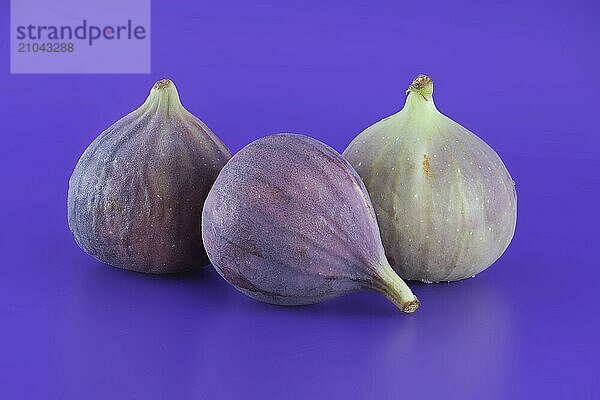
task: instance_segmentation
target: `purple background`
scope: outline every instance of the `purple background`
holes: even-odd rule
[[[598,217],[600,154],[598,123],[600,4],[596,1],[477,2],[323,1],[154,1],[152,7],[152,75],[9,75],[8,1],[0,6],[1,41],[0,84],[0,255],[0,398],[97,399],[278,398],[294,399],[329,398],[600,398]],[[234,290],[210,268],[192,275],[147,276],[107,267],[78,250],[66,223],[67,180],[79,156],[99,132],[141,104],[155,79],[170,77],[177,83],[184,105],[202,119],[235,151],[253,139],[282,130],[309,134],[341,150],[364,128],[401,108],[408,83],[419,72],[429,73],[435,80],[437,107],[477,134],[499,152],[517,182],[519,213],[516,235],[506,254],[491,268],[474,279],[452,284],[411,284],[423,305],[413,316],[400,315],[382,295],[361,292],[314,306],[283,308],[255,302]]]

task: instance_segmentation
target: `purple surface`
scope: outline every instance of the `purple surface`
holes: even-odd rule
[[[600,5],[597,1],[475,2],[334,2],[269,0],[260,2],[152,2],[152,75],[9,75],[8,2],[0,4],[1,27],[0,100],[0,209],[0,399],[164,398],[378,398],[599,398],[599,298],[598,217],[600,155],[598,125]],[[381,295],[363,292],[313,306],[284,308],[253,302],[230,287],[210,268],[194,275],[147,276],[106,267],[78,249],[68,229],[66,219],[67,180],[80,154],[99,132],[142,103],[154,80],[170,76],[178,86],[184,105],[210,126],[234,152],[259,136],[282,131],[310,134],[341,151],[360,130],[401,108],[408,83],[419,72],[429,73],[436,82],[436,103],[440,110],[476,133],[499,152],[517,183],[519,212],[516,235],[504,257],[478,277],[458,283],[434,285],[411,284],[423,305],[413,316],[402,315]]]

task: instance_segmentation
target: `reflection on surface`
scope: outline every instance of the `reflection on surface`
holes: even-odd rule
[[[70,299],[67,323],[61,336],[61,346],[64,352],[64,372],[70,396],[83,398],[91,387],[118,387],[124,385],[135,390],[142,397],[178,393],[187,399],[198,370],[198,362],[195,349],[202,346],[202,338],[211,327],[211,320],[221,306],[223,285],[218,285],[218,277],[207,275],[205,271],[165,276],[146,275],[115,269],[99,263],[89,262],[96,265],[82,266],[81,278]]]
[[[196,357],[203,362],[200,374],[206,378],[202,383],[203,393],[216,396],[222,388],[216,384],[218,376],[226,376],[231,385],[246,385],[256,381],[254,393],[274,397],[288,389],[301,398],[333,396],[341,392],[354,393],[359,397],[368,398],[371,388],[377,387],[376,392],[396,399],[402,388],[412,385],[411,377],[421,373],[419,382],[428,381],[434,386],[415,388],[425,394],[444,394],[461,385],[461,393],[476,395],[491,390],[501,394],[506,388],[510,366],[512,325],[507,301],[503,294],[481,279],[435,286],[415,285],[416,292],[440,308],[426,307],[411,316],[401,314],[383,297],[373,293],[360,293],[321,304],[296,308],[272,307],[239,297],[239,310],[228,309],[214,318],[212,328],[206,331],[205,344]],[[258,383],[267,379],[270,392],[265,392]]]
[[[451,284],[429,285],[411,284],[423,301],[423,307],[414,315],[403,315],[381,295],[368,292],[354,294],[320,304],[293,308],[268,305],[254,301],[240,294],[224,282],[212,268],[196,273],[171,276],[151,276],[110,268],[99,263],[89,262],[71,283],[74,287],[68,298],[67,310],[57,344],[63,354],[59,375],[71,397],[83,396],[92,386],[101,391],[114,386],[125,385],[143,395],[177,394],[183,397],[200,396],[216,397],[235,387],[247,387],[248,394],[274,397],[290,391],[300,398],[326,397],[350,390],[360,397],[367,397],[371,390],[394,397],[416,382],[431,382],[431,387],[411,388],[430,395],[452,391],[459,384],[463,393],[475,395],[493,390],[500,394],[506,388],[510,364],[512,331],[509,300],[487,280],[479,278]]]
[[[432,285],[413,285],[423,299],[429,299],[430,307],[424,306],[421,311],[422,315],[403,326],[398,325],[385,330],[378,339],[378,347],[370,361],[372,375],[379,380],[390,382],[402,381],[403,385],[417,389],[426,396],[451,393],[460,387],[461,398],[488,398],[491,392],[499,396],[503,393],[509,393],[511,366],[513,351],[513,319],[511,313],[511,301],[485,277],[481,276],[465,281]],[[424,386],[422,382],[429,382],[432,386]],[[419,382],[420,387],[414,387],[415,382]]]

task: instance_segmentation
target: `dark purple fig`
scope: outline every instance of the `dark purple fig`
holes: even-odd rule
[[[316,140],[302,135],[278,134],[259,139],[244,148],[229,161],[219,175],[208,196],[203,209],[202,228],[204,244],[211,261],[219,273],[238,290],[255,299],[273,304],[290,305],[309,304],[363,289],[375,290],[385,295],[404,312],[413,312],[418,308],[419,302],[405,283],[394,272],[386,259],[371,201],[360,178],[347,161],[331,148]]]
[[[183,107],[174,84],[169,80],[161,80],[156,83],[142,106],[118,121],[97,137],[85,151],[77,164],[69,182],[68,203],[68,223],[79,246],[89,254],[112,266],[147,273],[169,273],[190,270],[208,264],[201,238],[201,212],[204,201],[220,170],[231,156],[229,151],[207,126]]]

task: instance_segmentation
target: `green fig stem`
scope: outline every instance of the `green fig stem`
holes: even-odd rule
[[[183,107],[180,101],[178,92],[174,83],[168,79],[161,79],[154,84],[143,106],[156,107],[156,109],[161,110],[166,113],[171,112],[179,112]]]
[[[407,90],[405,94],[415,93],[422,97],[426,101],[432,100],[433,90],[433,80],[428,76],[421,74],[420,73],[413,81]]]
[[[413,81],[406,92],[408,95],[403,109],[415,118],[421,118],[425,120],[431,119],[431,115],[438,113],[433,97],[433,80],[429,77],[425,75],[418,75]]]
[[[420,305],[419,301],[405,282],[393,270],[387,262],[381,265],[379,277],[381,280],[375,289],[383,294],[403,312],[408,313],[412,313],[418,309]]]
[[[154,84],[153,89],[158,89],[156,90],[163,89],[167,89],[170,85],[174,85],[172,81],[168,79],[161,79]]]

